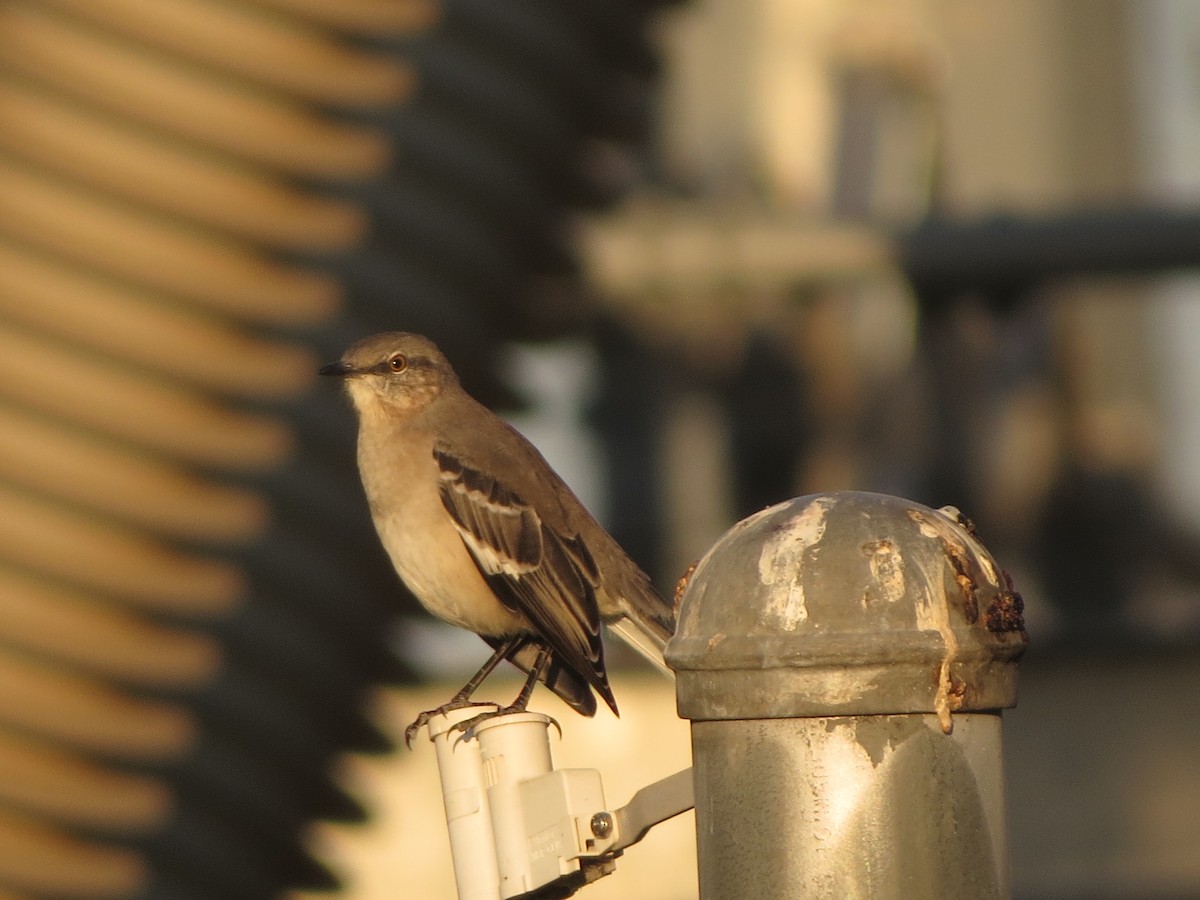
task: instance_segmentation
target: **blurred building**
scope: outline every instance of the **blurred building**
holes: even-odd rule
[[[967,510],[1029,597],[1033,647],[1025,663],[1021,705],[1007,719],[1014,884],[1021,897],[1189,897],[1200,891],[1195,829],[1183,824],[1197,802],[1195,700],[1200,603],[1197,580],[1194,322],[1197,306],[1195,217],[1197,85],[1191,44],[1200,26],[1189,3],[766,2],[745,6],[713,2],[678,11],[667,41],[673,65],[664,96],[663,187],[594,231],[594,270],[657,343],[693,362],[698,375],[675,424],[724,448],[723,506],[693,505],[675,515],[693,541],[717,528],[703,516],[751,512],[767,496],[844,487],[889,491]],[[931,219],[993,235],[1051,235],[1034,262],[1007,256],[1013,271],[965,274],[949,294],[907,279],[912,236]],[[713,465],[682,450],[666,468],[690,487]],[[777,414],[790,376],[795,423]],[[669,495],[684,505],[694,493],[682,487]],[[1150,260],[1173,243],[1168,263]]]

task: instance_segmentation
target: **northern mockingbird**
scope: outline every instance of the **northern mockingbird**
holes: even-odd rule
[[[429,611],[443,620],[478,633],[496,652],[445,706],[424,713],[406,729],[407,742],[433,714],[472,705],[472,694],[502,660],[508,659],[529,675],[514,704],[463,723],[464,730],[493,714],[524,709],[539,679],[582,715],[595,715],[597,692],[616,714],[617,706],[607,679],[600,628],[603,621],[666,672],[661,650],[674,630],[674,611],[527,440],[466,393],[445,357],[429,338],[393,331],[369,337],[351,346],[338,362],[321,367],[320,374],[342,378],[358,415],[358,466],[377,532],[401,579]]]

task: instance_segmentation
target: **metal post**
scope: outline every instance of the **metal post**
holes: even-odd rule
[[[1019,595],[955,509],[935,510],[883,495],[844,492],[803,497],[769,508],[735,525],[699,563],[684,592],[678,630],[667,648],[667,661],[676,672],[679,711],[692,725],[701,898],[708,900],[770,897],[839,898],[1001,898],[1009,894],[999,710],[1015,703],[1017,659],[1027,643]]]

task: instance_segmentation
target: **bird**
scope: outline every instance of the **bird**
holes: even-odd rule
[[[341,379],[358,417],[357,458],[359,472],[376,531],[400,579],[432,615],[476,633],[494,650],[490,658],[448,703],[422,713],[405,731],[407,745],[432,716],[471,706],[496,706],[457,725],[466,732],[489,717],[525,710],[538,681],[544,684],[581,715],[594,716],[599,695],[616,716],[619,712],[606,671],[602,622],[666,673],[663,650],[675,627],[675,611],[528,440],[464,389],[451,364],[430,338],[398,330],[369,336],[351,345],[338,361],[320,367],[319,374]],[[506,659],[528,675],[517,698],[509,705],[472,701],[482,682]]]

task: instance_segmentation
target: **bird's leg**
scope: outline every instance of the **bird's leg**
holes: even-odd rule
[[[450,729],[460,731],[467,737],[475,727],[486,720],[503,715],[520,712],[525,712],[536,684],[544,673],[550,662],[550,651],[544,646],[539,649],[535,661],[521,690],[511,705],[488,712],[482,713],[456,724]],[[559,724],[555,722],[556,729]]]
[[[427,724],[432,717],[454,710],[472,706],[480,706],[497,705],[489,702],[472,702],[470,698],[483,682],[505,658],[518,651],[527,639],[524,635],[509,638],[499,645],[492,655],[469,681],[453,696],[449,702],[435,709],[422,712],[405,730],[405,743],[410,749],[413,740],[418,731]]]

